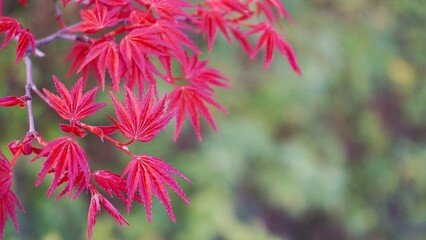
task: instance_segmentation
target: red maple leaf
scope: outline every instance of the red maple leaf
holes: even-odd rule
[[[225,13],[240,13],[238,14],[244,15],[249,14],[250,11],[248,7],[248,4],[241,2],[243,1],[229,0],[205,0],[207,1],[205,2],[213,8],[220,9]]]
[[[201,53],[201,52],[191,39],[181,30],[179,29],[183,27],[174,21],[165,20],[161,19],[156,21],[155,25],[152,25],[151,28],[158,29],[161,34],[161,37],[169,43],[168,46],[172,48],[175,55],[179,61],[183,62],[186,56],[185,51],[182,46],[182,45],[190,49],[197,54]]]
[[[150,86],[154,86],[156,84],[156,80],[154,74],[166,80],[166,78],[156,67],[150,60],[149,56],[157,57],[161,60],[162,57],[168,57],[172,55],[173,51],[173,46],[171,46],[170,42],[162,37],[163,29],[155,27],[142,26],[133,30],[123,38],[120,44],[120,52],[126,65],[128,77],[127,77],[126,86],[132,89],[137,86],[139,87],[139,93],[143,92],[145,82],[148,82]]]
[[[137,88],[139,96],[144,95],[146,84],[151,88],[156,89],[157,79],[156,81],[155,75],[156,75],[166,80],[166,78],[157,68],[151,61],[146,54],[138,54],[138,56],[127,62],[127,79],[125,85],[128,88],[133,90],[133,89]],[[158,58],[161,59],[161,57]]]
[[[16,61],[14,62],[18,63],[25,55],[28,51],[30,49],[35,56],[36,49],[35,42],[35,38],[33,34],[27,29],[21,31],[18,36],[18,43],[16,53]]]
[[[103,189],[104,189],[112,198],[113,194],[119,198],[122,202],[127,203],[127,199],[123,194],[123,193],[127,193],[127,188],[125,179],[120,176],[121,175],[115,173],[108,170],[96,170],[92,175],[96,183]]]
[[[109,117],[114,123],[125,137],[133,139],[138,141],[145,142],[151,141],[157,134],[165,128],[173,116],[173,113],[165,113],[165,103],[167,98],[165,95],[155,106],[155,94],[153,88],[149,89],[145,97],[139,101],[137,99],[131,91],[130,89],[126,88],[126,94],[124,106],[119,102],[115,96],[111,93],[111,98],[114,105],[116,115],[118,120]]]
[[[67,78],[69,78],[70,77],[72,73],[77,72],[78,69],[83,62],[88,53],[90,49],[89,45],[85,43],[77,42],[71,49],[65,59],[66,59],[66,61],[72,60],[71,66],[67,74]],[[84,80],[84,84],[87,79],[89,72],[89,68],[92,64],[88,65],[87,65],[82,69],[81,70],[82,76]]]
[[[8,190],[4,195],[0,197],[0,239],[4,239],[4,231],[6,227],[6,223],[9,216],[10,217],[12,221],[15,228],[16,232],[19,232],[19,226],[17,220],[16,211],[15,209],[17,205],[23,212],[25,210],[24,209],[14,193],[10,190]]]
[[[182,8],[192,8],[193,6],[186,1],[182,0],[136,0],[139,2],[156,13],[159,17],[164,19],[175,20],[176,15],[177,16],[182,17],[189,17],[188,13]]]
[[[18,37],[18,43],[16,53],[16,63],[18,63],[26,53],[30,50],[35,54],[36,49],[35,44],[35,38],[33,34],[27,29],[23,30],[21,25],[16,19],[9,17],[4,17],[0,16],[0,34],[5,32],[7,33],[1,46],[1,49],[5,47],[13,38]]]
[[[171,111],[175,111],[176,121],[176,125],[175,129],[174,140],[176,141],[179,135],[186,114],[188,115],[191,122],[194,128],[197,137],[200,142],[202,139],[199,121],[199,111],[205,117],[214,130],[218,130],[217,126],[206,104],[207,103],[217,108],[223,112],[227,113],[227,110],[220,105],[213,99],[212,92],[202,88],[190,85],[186,86],[182,86],[178,87],[171,92],[169,96],[169,100],[170,102],[168,107]]]
[[[110,197],[117,196],[122,202],[126,204],[128,203],[127,194],[127,184],[125,179],[118,174],[110,171],[108,170],[96,170],[92,175],[96,183],[104,190],[108,193]],[[139,194],[136,194],[134,198],[137,201],[142,204],[143,204],[142,200]]]
[[[12,180],[12,170],[11,166],[9,162],[0,150],[0,239],[4,239],[4,232],[8,218],[9,217],[11,218],[15,228],[18,233],[19,231],[19,227],[17,222],[16,215],[15,206],[17,206],[23,211],[25,211],[15,195],[11,190]]]
[[[240,30],[239,29],[234,27],[231,27],[229,28],[234,37],[240,44],[243,48],[246,54],[250,55],[252,51],[251,46],[248,40],[247,39],[246,35]]]
[[[276,19],[274,12],[272,8],[276,9],[277,12],[280,18],[282,18],[286,17],[289,22],[292,23],[293,21],[290,15],[287,11],[284,6],[281,2],[280,0],[258,0],[255,2],[256,8],[256,12],[258,16],[262,12],[267,18],[270,22],[275,23],[277,22]]]
[[[2,17],[4,16],[0,17],[0,34],[5,32],[7,33],[1,46],[1,50],[2,49],[16,36],[17,36],[22,29],[22,27],[20,23],[15,19],[10,17]]]
[[[54,83],[56,88],[60,95],[60,97],[50,92],[46,89],[43,90],[48,100],[50,105],[63,119],[71,121],[77,121],[87,117],[97,112],[101,108],[107,105],[106,103],[94,103],[95,95],[98,88],[96,87],[90,90],[83,94],[83,79],[81,78],[77,81],[70,91],[66,88],[64,84],[60,82],[56,76],[53,76]]]
[[[280,17],[281,18],[285,17],[291,22],[293,21],[290,15],[280,0],[265,0],[265,2],[269,5],[274,7],[277,11]]]
[[[82,148],[76,143],[72,137],[61,137],[48,143],[43,149],[32,161],[35,161],[46,155],[47,157],[45,161],[36,181],[36,186],[40,185],[42,181],[48,173],[54,173],[54,175],[52,183],[48,190],[47,195],[51,196],[56,189],[64,182],[64,176],[68,183],[67,190],[70,198],[74,188],[78,185],[86,187],[90,180],[90,170],[87,159],[87,156]],[[79,174],[83,174],[82,180],[79,180]]]
[[[261,23],[256,25],[247,33],[248,35],[253,34],[260,32],[263,32],[259,39],[257,44],[251,55],[252,60],[255,57],[262,47],[264,45],[266,45],[266,51],[264,65],[264,70],[268,69],[272,61],[274,52],[274,48],[277,47],[282,56],[287,58],[290,65],[297,74],[301,75],[301,71],[299,67],[293,50],[290,44],[279,34],[276,31],[269,23]]]
[[[79,72],[85,69],[89,63],[96,63],[99,79],[102,89],[104,89],[105,85],[105,72],[107,68],[112,80],[113,84],[112,88],[118,90],[118,85],[121,77],[123,65],[121,56],[118,50],[118,46],[113,39],[105,38],[94,43],[89,49],[85,57],[78,70]]]
[[[2,198],[4,194],[8,192],[9,191],[12,184],[12,169],[9,162],[1,151],[0,152],[0,198]]]
[[[228,28],[228,24],[224,13],[214,9],[211,10],[207,10],[203,8],[199,8],[198,13],[201,19],[200,29],[204,32],[204,36],[208,38],[207,39],[208,51],[211,52],[215,41],[217,36],[217,28],[219,28],[224,35],[230,45],[231,41],[227,28]]]
[[[81,192],[87,188],[88,184],[86,181],[85,176],[83,171],[80,171],[76,177],[75,176],[75,181],[71,182],[69,180],[68,173],[66,172],[63,177],[59,181],[57,186],[59,187],[63,185],[66,185],[63,189],[55,198],[55,200],[59,200],[60,199],[68,193],[68,196],[73,200],[75,200],[81,193]],[[74,196],[71,197],[71,190],[74,191]],[[77,190],[72,190],[73,188]]]
[[[113,26],[120,22],[120,19],[118,18],[119,8],[114,8],[110,10],[105,6],[96,4],[92,9],[83,10],[80,12],[81,18],[84,20],[76,26],[71,28],[70,31],[79,32],[90,33],[94,33],[105,28]]]
[[[125,58],[129,60],[135,57],[135,54],[140,53],[158,56],[168,55],[171,48],[168,42],[162,39],[161,38],[162,30],[158,28],[142,27],[133,30],[127,35],[123,38],[121,42],[120,47],[121,52]]]
[[[124,6],[128,5],[131,1],[132,0],[100,0],[101,3],[106,5],[113,6]]]
[[[91,195],[91,199],[89,207],[88,216],[88,240],[92,239],[92,232],[93,228],[96,223],[96,215],[100,212],[101,208],[102,205],[107,211],[114,219],[114,220],[122,226],[129,225],[129,224],[109,201],[102,195],[96,190],[94,186],[90,184],[89,187]]]
[[[152,156],[144,155],[137,155],[132,159],[123,171],[122,176],[127,175],[127,192],[128,196],[127,209],[128,213],[130,210],[136,193],[140,194],[143,203],[145,207],[148,222],[151,222],[152,200],[152,193],[156,196],[165,207],[171,220],[175,222],[175,217],[173,213],[166,185],[170,188],[182,199],[189,205],[189,201],[177,182],[173,177],[172,174],[176,175],[190,182],[190,180],[177,170],[160,159]]]
[[[198,55],[193,55],[192,57],[186,56],[186,60],[185,64],[182,64],[182,70],[184,74],[184,78],[190,81],[194,85],[213,92],[212,86],[220,87],[225,88],[231,87],[226,83],[230,80],[224,76],[221,72],[216,69],[208,67],[208,60],[204,60],[200,61],[198,58]]]

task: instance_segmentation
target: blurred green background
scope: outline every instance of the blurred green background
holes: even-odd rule
[[[214,111],[220,131],[216,134],[203,122],[203,141],[199,143],[188,123],[176,144],[172,140],[174,123],[152,143],[136,145],[131,150],[140,153],[151,154],[167,161],[192,179],[193,185],[180,181],[192,204],[188,206],[172,193],[172,203],[177,219],[176,225],[168,220],[166,212],[158,201],[154,202],[153,223],[147,224],[143,207],[135,206],[131,215],[125,216],[132,226],[120,229],[109,215],[102,211],[94,231],[94,239],[194,240],[209,239],[216,240],[303,239],[426,239],[426,56],[426,4],[420,0],[285,0],[285,4],[295,20],[293,25],[282,22],[283,33],[293,45],[304,75],[299,77],[291,71],[286,61],[277,54],[268,72],[262,72],[262,55],[255,61],[248,60],[237,45],[228,46],[222,37],[218,40],[213,54],[203,56],[211,59],[211,65],[221,70],[232,79],[233,89],[219,91],[219,102],[229,110],[229,116]],[[33,185],[42,162],[31,163],[21,158],[16,166],[14,187],[26,210],[25,214],[19,213],[21,233],[16,235],[9,221],[5,239],[73,240],[86,238],[86,219],[89,198],[82,196],[73,202],[65,199],[59,201],[43,196],[48,186],[48,180],[36,189]],[[31,1],[27,9],[12,1],[4,4],[7,15],[16,16],[40,38],[56,30],[51,0]],[[69,66],[62,61],[70,46],[67,42],[59,41],[42,48],[48,56],[34,60],[34,76],[38,86],[51,88],[51,74],[63,79]],[[14,46],[9,46],[0,53],[0,96],[24,94],[25,75],[24,64],[14,65]],[[89,137],[82,142],[88,151],[92,168],[110,168],[120,172],[128,159],[94,137]],[[8,141],[23,138],[27,127],[26,110],[1,108],[0,113],[0,147],[6,153]],[[36,97],[34,101],[37,129],[47,141],[61,135],[57,124],[59,117]],[[77,10],[72,7],[66,12],[65,21],[72,23]],[[90,123],[107,122],[102,115],[111,110],[103,110],[102,114],[90,119]],[[106,94],[98,94],[98,100],[108,101]]]

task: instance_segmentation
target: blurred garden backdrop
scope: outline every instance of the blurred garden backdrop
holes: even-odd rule
[[[131,215],[125,216],[132,226],[121,229],[108,214],[103,211],[94,230],[94,239],[195,240],[329,239],[426,239],[426,4],[419,0],[282,0],[294,19],[294,24],[282,23],[283,33],[293,45],[303,72],[301,78],[293,73],[285,60],[276,55],[271,67],[266,73],[262,69],[262,58],[250,62],[237,45],[229,47],[224,39],[220,38],[212,54],[205,54],[204,58],[211,58],[211,65],[220,69],[232,79],[232,90],[219,90],[220,102],[231,114],[214,113],[220,130],[217,134],[204,124],[204,141],[198,142],[188,123],[183,134],[175,144],[172,139],[172,125],[154,141],[134,147],[135,152],[151,154],[167,161],[187,175],[194,183],[180,182],[192,204],[188,206],[173,194],[172,204],[178,221],[173,225],[159,201],[154,204],[152,224],[147,224],[143,207],[137,205]],[[22,232],[16,235],[9,221],[5,239],[69,240],[85,239],[88,199],[83,196],[73,202],[67,199],[58,201],[44,196],[48,184],[34,189],[34,182],[42,162],[30,163],[23,158],[17,162],[14,187],[27,212],[18,214]],[[16,16],[39,37],[48,35],[56,30],[52,0],[29,1],[27,9],[12,1],[5,1],[4,15]],[[48,56],[35,60],[34,78],[39,87],[52,87],[51,74],[63,79],[70,65],[63,60],[71,44],[61,40],[42,48]],[[0,96],[24,94],[25,64],[14,65],[14,46],[9,46],[0,52]],[[27,127],[27,114],[25,110],[1,108],[0,113],[0,149],[5,152],[10,141],[24,137]],[[106,166],[120,172],[125,165],[122,154],[111,150],[109,143],[102,143],[94,137],[84,141],[92,166]],[[34,100],[36,127],[47,141],[61,134],[57,125],[59,117],[35,96]],[[71,5],[65,12],[65,21],[71,24],[78,10]],[[107,100],[107,94],[98,94],[98,100]],[[89,119],[94,123],[99,120],[95,118]],[[106,115],[111,109],[103,110]]]

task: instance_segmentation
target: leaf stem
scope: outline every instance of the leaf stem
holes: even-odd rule
[[[117,147],[126,153],[133,157],[137,156],[134,153],[130,152],[127,146],[127,145],[131,144],[134,140],[129,141],[131,142],[124,143],[120,142],[105,134],[102,134],[102,136],[100,136],[98,132],[95,130],[97,127],[89,125],[79,121],[76,121],[75,124],[80,127],[96,135],[101,137],[101,138],[101,139],[105,139],[109,141],[115,145]]]
[[[32,91],[36,93],[43,101],[49,104],[49,102],[45,95],[40,91],[34,83],[33,83],[31,87]]]

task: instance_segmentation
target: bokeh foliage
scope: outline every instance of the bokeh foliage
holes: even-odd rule
[[[94,239],[178,239],[182,240],[219,239],[426,239],[426,233],[426,39],[426,8],[421,0],[315,0],[289,1],[285,3],[295,20],[293,25],[282,23],[283,33],[293,45],[303,70],[303,76],[299,77],[292,73],[286,62],[277,55],[269,71],[263,73],[261,60],[249,61],[236,46],[228,46],[223,39],[216,43],[215,52],[204,56],[211,58],[212,66],[220,69],[232,79],[233,89],[220,91],[220,103],[229,109],[229,116],[214,111],[220,130],[217,134],[204,125],[204,141],[199,144],[189,126],[175,144],[172,140],[172,127],[163,133],[154,142],[133,147],[136,152],[152,154],[166,160],[193,180],[193,184],[181,183],[192,204],[188,207],[176,197],[172,201],[178,221],[175,225],[167,219],[166,212],[158,202],[154,205],[153,224],[147,224],[141,205],[127,218],[132,226],[121,231],[107,214],[101,214],[94,232]],[[33,184],[41,163],[30,164],[23,158],[18,162],[14,186],[27,211],[19,216],[22,232],[19,236],[8,225],[6,239],[39,239],[50,240],[85,239],[88,199],[83,197],[73,202],[65,199],[57,202],[44,196],[47,185],[34,189]],[[16,15],[40,37],[56,30],[51,0],[32,1],[29,9],[11,5],[4,7],[11,14]],[[48,57],[35,60],[35,79],[39,87],[51,86],[51,73],[63,79],[68,67],[62,62],[70,43],[57,42],[44,48]],[[15,66],[13,49],[10,45],[0,55],[1,95],[24,94],[24,64]],[[9,141],[23,137],[27,126],[26,111],[19,109],[0,109],[0,144],[4,152]],[[85,142],[93,166],[122,170],[127,157],[113,151],[108,143],[101,143],[94,137]],[[50,140],[59,134],[58,117],[35,97],[35,114],[37,127],[45,139]],[[76,9],[66,11],[66,21],[71,22]]]

